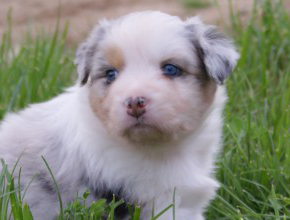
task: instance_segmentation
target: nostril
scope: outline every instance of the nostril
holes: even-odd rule
[[[133,106],[133,98],[128,98],[125,102],[125,106],[129,109],[131,109]]]
[[[137,97],[136,104],[138,108],[144,108],[146,104],[146,99],[143,97]]]

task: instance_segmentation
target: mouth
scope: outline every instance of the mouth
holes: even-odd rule
[[[134,133],[146,132],[144,133],[151,131],[151,130],[155,130],[157,129],[156,127],[152,125],[146,124],[141,120],[137,119],[139,120],[133,124],[126,129],[126,132],[136,132]]]
[[[132,142],[145,143],[149,143],[164,142],[164,141],[169,139],[168,134],[164,131],[158,127],[154,125],[148,124],[143,121],[138,119],[139,120],[127,128],[125,130],[123,134],[124,138],[125,137]]]

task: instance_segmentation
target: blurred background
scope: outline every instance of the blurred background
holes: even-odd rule
[[[114,18],[134,11],[149,10],[158,10],[185,18],[195,15],[199,15],[205,22],[218,25],[225,28],[230,21],[230,12],[229,8],[231,7],[241,16],[242,20],[246,20],[251,11],[254,0],[231,0],[233,1],[225,0],[48,0],[0,0],[0,36],[7,28],[7,19],[8,11],[11,11],[11,21],[13,34],[12,37],[13,42],[18,42],[23,39],[27,32],[34,35],[40,31],[48,33],[52,33],[55,30],[58,13],[60,16],[60,27],[64,28],[65,23],[69,21],[69,30],[67,42],[76,43],[83,39],[96,23],[103,18]]]

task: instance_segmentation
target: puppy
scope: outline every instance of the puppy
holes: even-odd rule
[[[110,200],[113,194],[131,204],[138,204],[142,207],[141,219],[150,219],[153,207],[156,214],[172,203],[174,193],[175,203],[174,211],[168,210],[158,219],[169,220],[174,218],[180,220],[204,220],[203,213],[204,209],[213,197],[219,184],[213,177],[215,157],[221,146],[222,126],[222,109],[227,97],[223,82],[233,69],[239,56],[230,40],[226,38],[213,27],[205,25],[196,17],[183,21],[177,17],[154,11],[148,11],[130,14],[112,21],[103,20],[96,26],[87,39],[77,50],[75,61],[78,73],[78,83],[62,94],[45,103],[35,104],[18,113],[10,113],[4,118],[0,129],[0,155],[12,169],[17,160],[21,156],[18,168],[22,167],[21,186],[23,190],[34,177],[25,197],[36,219],[52,219],[56,217],[59,205],[54,185],[41,157],[46,159],[58,183],[64,204],[70,202],[89,187],[91,193],[89,201],[104,197]],[[116,211],[116,219],[129,219],[126,207],[122,206]]]

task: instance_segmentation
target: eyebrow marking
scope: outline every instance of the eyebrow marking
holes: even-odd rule
[[[122,70],[124,68],[125,64],[123,53],[121,49],[117,46],[112,44],[107,47],[104,52],[104,57],[108,62],[110,65],[119,70]]]

